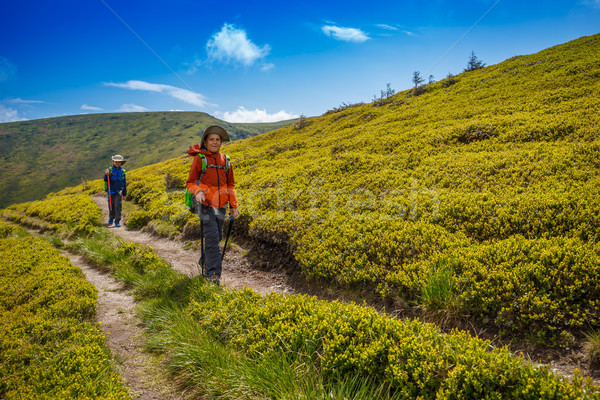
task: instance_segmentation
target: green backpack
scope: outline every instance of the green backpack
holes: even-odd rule
[[[225,155],[226,161],[226,166],[224,167],[219,166],[215,165],[208,165],[206,159],[206,155],[202,154],[197,154],[197,156],[201,157],[202,163],[202,170],[197,183],[199,185],[207,168],[218,168],[225,169],[227,175],[230,168],[230,157],[227,155]],[[190,212],[194,213],[196,212],[195,207],[195,202],[194,195],[186,188],[184,200],[186,206]]]

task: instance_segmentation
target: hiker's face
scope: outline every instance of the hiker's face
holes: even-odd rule
[[[122,163],[121,161],[113,161],[113,165],[118,168],[119,167],[123,164]]]
[[[212,133],[214,134],[209,134],[207,138],[205,140],[205,146],[207,150],[214,153],[218,152],[220,148],[222,143],[221,138],[219,134],[216,134]]]

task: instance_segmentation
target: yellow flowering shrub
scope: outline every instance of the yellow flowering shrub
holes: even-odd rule
[[[140,227],[153,220],[163,221],[175,226],[180,232],[194,215],[188,211],[183,202],[185,190],[185,183],[191,164],[191,157],[180,157],[167,162],[163,162],[128,172],[128,196],[143,207],[128,219],[127,223],[135,227]]]
[[[0,371],[0,397],[4,399],[93,399],[97,398],[126,399],[130,398],[112,364],[102,331],[93,321],[95,314],[97,290],[87,282],[82,272],[43,239],[35,238],[14,239],[14,238],[0,239]]]
[[[462,291],[457,293],[464,306],[464,310],[482,318],[492,320],[499,327],[507,331],[531,332],[534,340],[546,344],[553,344],[557,339],[570,340],[572,332],[589,325],[598,326],[600,322],[600,246],[572,238],[526,239],[520,236],[514,236],[508,239],[480,246],[456,250],[440,256],[443,262],[451,264]],[[441,260],[431,260],[435,263]]]
[[[211,333],[215,338],[244,352],[250,357],[263,357],[268,354],[297,354],[305,363],[314,363],[327,379],[335,380],[347,376],[368,377],[378,383],[386,385],[392,394],[401,394],[401,398],[480,399],[535,399],[552,398],[569,399],[600,398],[600,391],[577,377],[571,382],[553,375],[548,369],[534,367],[521,358],[514,357],[506,349],[493,349],[489,341],[475,339],[463,332],[442,333],[436,326],[415,320],[399,320],[379,314],[370,307],[334,302],[325,302],[310,296],[271,294],[263,298],[249,290],[235,291],[215,291],[206,287],[197,289],[187,311],[203,329]]]
[[[0,238],[5,238],[15,231],[15,227],[12,225],[0,220]]]
[[[315,232],[301,236],[297,241],[298,259],[309,277],[320,277],[336,280],[340,283],[367,283],[376,284],[386,279],[388,273],[395,272],[403,266],[422,259],[426,259],[440,252],[445,252],[452,248],[465,246],[470,243],[462,233],[452,234],[438,225],[420,221],[415,223],[401,219],[397,220],[384,220],[366,219],[357,224],[354,220],[346,218],[337,218]]]
[[[56,229],[72,230],[76,232],[87,233],[91,232],[100,221],[101,217],[101,212],[97,205],[89,195],[79,194],[74,195],[50,196],[43,200],[17,204],[9,207],[9,210],[13,210],[57,224]]]
[[[57,192],[49,194],[45,196],[46,199],[57,196],[74,195],[83,194],[87,195],[91,195],[99,193],[105,193],[104,182],[102,179],[96,179],[98,180],[85,181],[81,184],[76,186],[70,187],[65,188]]]

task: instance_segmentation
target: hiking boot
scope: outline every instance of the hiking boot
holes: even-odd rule
[[[113,219],[112,218],[108,220],[108,224],[111,225],[113,223]]]
[[[115,227],[120,227],[121,226],[119,222],[115,222]]]
[[[220,284],[220,275],[216,274],[212,274],[208,277],[208,281],[215,284],[215,285],[219,286]]]

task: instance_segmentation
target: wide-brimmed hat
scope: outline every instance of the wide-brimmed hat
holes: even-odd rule
[[[122,162],[122,164],[126,163],[126,161],[123,156],[117,154],[111,157],[112,161],[117,162]]]
[[[217,125],[211,125],[204,130],[201,141],[201,144],[204,144],[204,142],[208,135],[213,134],[218,134],[221,138],[222,142],[226,142],[230,141],[229,135],[226,130],[222,127]]]

